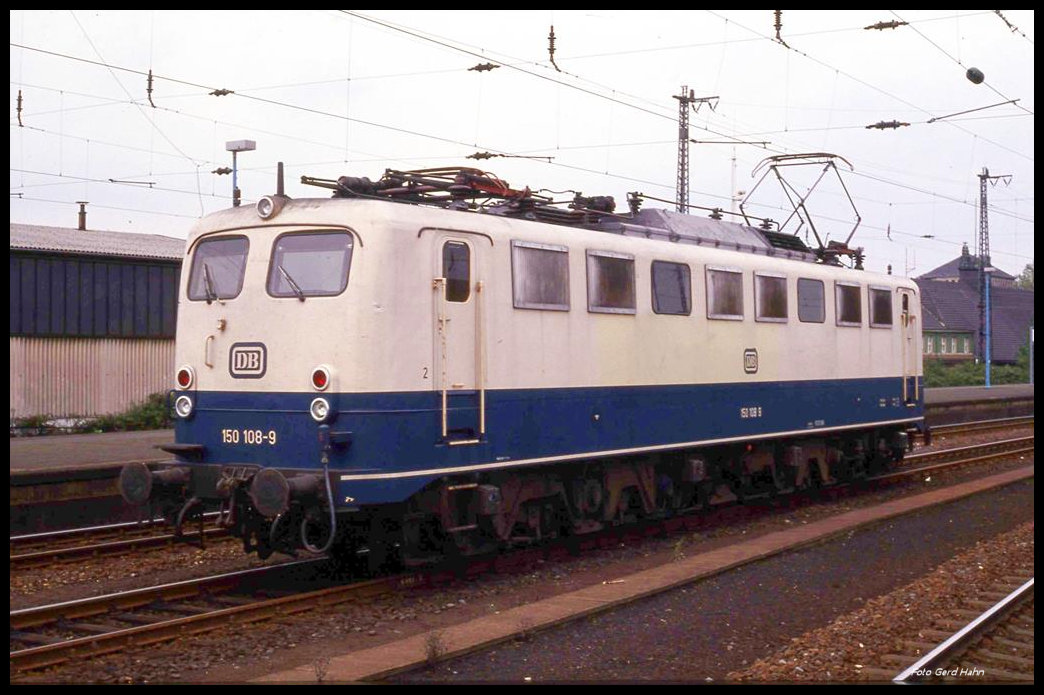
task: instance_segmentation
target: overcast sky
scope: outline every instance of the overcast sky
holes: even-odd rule
[[[285,162],[288,196],[327,196],[327,191],[300,184],[300,177],[381,176],[385,168],[482,167],[515,187],[614,196],[621,211],[631,190],[668,201],[677,200],[678,96],[686,85],[701,102],[690,120],[690,204],[729,209],[744,190],[746,211],[782,222],[791,214],[779,182],[758,163],[771,156],[812,152],[836,154],[840,178],[830,170],[806,201],[821,236],[844,241],[861,218],[850,244],[865,247],[869,270],[916,276],[959,256],[963,242],[976,252],[981,172],[1011,177],[988,185],[992,264],[1016,276],[1034,258],[1034,16],[1032,11],[782,11],[778,33],[774,11],[138,11],[11,11],[10,160],[11,222],[75,227],[79,200],[87,201],[90,228],[185,236],[196,218],[230,205],[232,176],[211,173],[233,163],[226,141],[253,139],[258,148],[237,157],[244,205],[275,190],[276,162]],[[780,170],[800,196],[825,169],[818,165]],[[982,71],[986,80],[976,85],[965,76],[970,67]],[[467,159],[477,151],[509,156],[483,160]],[[865,127],[892,120],[908,125],[884,129]],[[553,65],[547,37],[553,24],[556,39]],[[645,206],[674,208],[671,202],[646,201]],[[907,23],[893,28],[865,29],[881,23]]]

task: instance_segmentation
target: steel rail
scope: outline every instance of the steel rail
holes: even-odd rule
[[[30,552],[21,549],[67,541],[76,542],[92,538],[109,539],[129,536],[140,537],[145,534],[154,533],[154,529],[162,529],[168,524],[164,518],[156,518],[139,521],[121,522],[112,524],[47,531],[9,537],[10,552]],[[219,512],[207,512],[203,514],[204,520],[216,519]]]
[[[964,446],[917,453],[905,457],[903,462],[904,468],[875,477],[901,476],[910,472],[904,467],[913,463],[914,465],[939,459],[943,460],[975,454],[979,454],[969,458],[961,459],[953,462],[958,464],[967,463],[974,463],[1000,456],[1018,453],[1030,452],[1034,451],[1034,436],[1000,440]]]
[[[161,547],[172,547],[180,543],[200,543],[200,533],[194,532],[185,534],[179,538],[171,533],[118,540],[86,545],[53,548],[11,555],[9,561],[11,570],[20,570],[92,558],[107,557]],[[210,528],[203,531],[203,539],[216,540],[230,538],[227,529]]]
[[[951,660],[955,655],[997,623],[1005,618],[1027,598],[1033,595],[1034,580],[1030,579],[1025,583],[938,646],[915,663],[893,678],[893,682],[904,684],[913,682],[934,672],[935,668]]]
[[[1034,424],[1034,416],[1024,416],[948,424],[931,426],[931,431],[933,436],[945,434],[949,435],[1009,428],[1025,426],[1030,426]]]

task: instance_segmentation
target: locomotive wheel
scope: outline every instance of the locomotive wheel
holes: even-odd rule
[[[551,499],[544,506],[544,518],[546,525],[545,537],[557,538],[569,535],[572,529],[572,525],[568,510],[564,506],[560,500]]]
[[[695,483],[695,504],[698,509],[708,509],[710,505],[710,501],[716,489],[716,484],[713,480],[705,479]]]
[[[782,463],[777,463],[773,468],[772,472],[774,491],[780,493],[788,493],[794,491],[795,483],[796,473],[793,467]]]
[[[394,571],[399,566],[397,546],[385,539],[376,539],[368,545],[364,556],[366,570],[369,575],[376,576]]]
[[[391,518],[376,516],[371,521],[366,548],[365,559],[367,572],[373,576],[397,570],[402,564],[402,547],[399,541],[403,532],[401,525]]]
[[[270,533],[263,529],[259,528],[255,534],[256,542],[255,546],[259,559],[264,560],[271,556],[273,554],[274,550],[269,539]]]
[[[682,504],[682,495],[679,489],[681,487],[676,485],[670,476],[663,474],[658,481],[656,505],[660,511],[673,511],[679,509]]]

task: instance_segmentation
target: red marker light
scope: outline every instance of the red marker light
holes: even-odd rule
[[[176,375],[176,382],[179,388],[186,389],[192,385],[193,381],[193,374],[190,368],[184,367],[179,369]]]
[[[318,390],[325,390],[329,384],[329,375],[326,369],[320,367],[313,370],[312,376],[311,378],[313,387]]]

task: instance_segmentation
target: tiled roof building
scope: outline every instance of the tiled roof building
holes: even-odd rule
[[[980,327],[978,258],[969,254],[966,244],[962,256],[915,279],[922,293],[923,330],[926,356],[932,357],[939,356],[951,359],[981,359],[978,336]],[[992,334],[991,361],[998,363],[1012,363],[1016,361],[1019,349],[1027,342],[1034,316],[1032,291],[1015,288],[1013,276],[998,269],[991,273],[992,279],[990,290]]]

